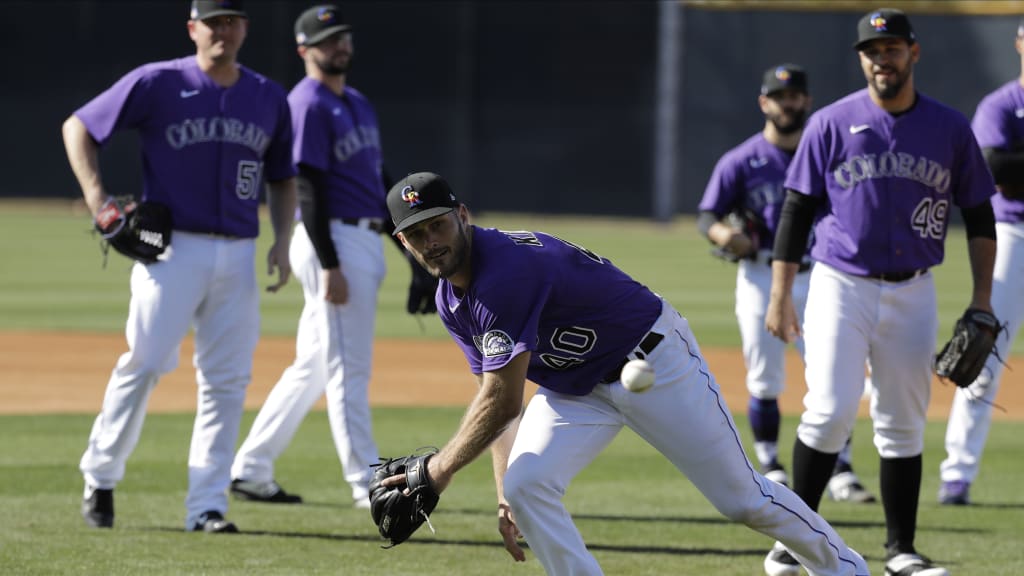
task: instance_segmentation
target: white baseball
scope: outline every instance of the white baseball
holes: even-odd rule
[[[646,360],[636,359],[628,362],[623,366],[620,377],[623,387],[632,392],[637,393],[641,393],[646,391],[654,384],[655,378],[655,373],[653,368]]]

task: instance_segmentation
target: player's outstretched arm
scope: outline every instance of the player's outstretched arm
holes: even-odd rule
[[[276,292],[288,282],[291,272],[288,255],[297,199],[295,178],[288,179],[269,183],[267,199],[274,239],[267,256],[268,268],[268,275],[272,275],[276,269],[278,276],[278,282],[266,288],[268,292]]]
[[[72,115],[64,123],[62,127],[62,133],[67,156],[72,170],[81,188],[85,201],[94,217],[107,199],[101,180],[99,162],[99,147],[88,131],[84,123],[76,116]]]
[[[479,390],[465,413],[457,431],[448,443],[428,461],[428,478],[431,485],[439,495],[450,483],[454,474],[480,456],[511,424],[520,414],[523,401],[526,374],[530,356],[530,352],[523,352],[516,356],[500,369],[483,373]],[[405,476],[397,475],[383,480],[381,485],[388,487],[404,485],[406,481]]]

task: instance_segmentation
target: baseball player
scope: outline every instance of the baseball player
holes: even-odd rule
[[[367,507],[371,464],[378,462],[378,451],[372,435],[368,396],[378,293],[386,271],[380,232],[385,229],[386,209],[377,113],[364,95],[345,83],[354,51],[351,28],[336,5],[319,5],[306,10],[295,20],[297,51],[305,63],[306,75],[289,94],[295,138],[293,157],[299,171],[299,194],[303,225],[296,227],[291,247],[291,264],[304,289],[305,305],[297,331],[296,358],[272,390],[235,458],[231,491],[236,497],[263,502],[298,503],[302,497],[285,492],[274,480],[273,463],[290,442],[307,412],[326,391],[329,422],[336,448],[356,506]]]
[[[995,246],[994,216],[988,199],[995,187],[967,120],[958,112],[914,90],[913,69],[921,50],[907,16],[899,10],[881,9],[866,14],[858,23],[855,47],[868,85],[813,114],[786,175],[787,194],[774,246],[773,281],[765,325],[771,333],[789,342],[801,334],[791,291],[812,223],[815,229],[814,260],[803,327],[808,392],[793,451],[793,489],[816,510],[837,456],[854,424],[864,383],[864,361],[870,360],[874,441],[880,456],[880,486],[887,527],[885,574],[892,576],[939,576],[949,574],[915,549],[916,517],[921,481],[925,424],[937,330],[936,293],[930,268],[942,263],[949,211],[958,205],[965,223],[974,284],[970,307],[991,311],[989,299]],[[798,574],[789,555],[775,547],[765,562],[770,574]]]
[[[421,171],[399,181],[388,193],[388,207],[400,240],[430,272],[441,278],[437,293],[438,315],[462,351],[480,387],[452,440],[428,461],[429,481],[441,493],[456,473],[490,446],[498,495],[499,530],[514,561],[526,560],[516,536],[521,532],[549,575],[601,574],[601,568],[587,549],[561,499],[571,480],[627,425],[667,457],[725,516],[784,541],[812,574],[868,574],[864,559],[845,545],[835,530],[788,489],[763,477],[746,457],[735,424],[687,322],[673,307],[595,252],[541,232],[488,230],[469,224],[470,214],[439,175]],[[656,373],[654,385],[642,394],[630,393],[620,382],[620,371],[627,359],[645,357]],[[525,378],[541,387],[522,413]],[[386,486],[401,486],[405,475],[385,479]]]
[[[86,482],[81,514],[89,526],[110,528],[114,520],[113,488],[124,477],[125,465],[140,436],[149,395],[161,375],[176,368],[180,342],[191,327],[194,331],[198,405],[189,456],[186,531],[237,532],[236,526],[225,519],[231,460],[235,447],[259,329],[258,291],[254,262],[260,190],[268,183],[268,199],[275,237],[267,258],[270,271],[277,270],[277,282],[267,290],[273,292],[286,283],[290,274],[288,254],[295,203],[294,167],[291,160],[292,132],[285,92],[281,86],[239,64],[236,58],[247,34],[248,20],[238,0],[194,0],[187,26],[197,55],[140,66],[78,110],[64,123],[63,134],[69,161],[91,211],[97,215],[111,194],[102,184],[98,167],[98,149],[118,130],[133,129],[140,134],[144,168],[142,199],[168,206],[174,224],[171,245],[155,264],[133,264],[126,336],[129,349],[120,358],[111,375],[102,406],[79,466]]]
[[[771,249],[784,197],[783,186],[786,171],[800,138],[811,103],[805,69],[793,64],[781,64],[764,71],[758,103],[766,119],[763,129],[723,155],[716,165],[699,205],[698,228],[727,260],[738,262],[735,312],[739,326],[747,372],[746,385],[750,395],[747,411],[755,442],[753,446],[763,474],[769,479],[786,484],[789,478],[779,461],[777,445],[781,418],[777,399],[785,385],[785,344],[768,333],[764,325],[771,279]],[[841,452],[829,487],[829,494],[835,501],[874,502],[874,496],[863,487],[852,468],[849,441]],[[805,255],[794,281],[794,305],[802,316],[808,287],[810,260]],[[798,339],[795,344],[802,355],[804,342]],[[739,220],[739,227],[731,220]]]
[[[1024,318],[1024,194],[1024,73],[1024,56],[1022,56],[1021,75],[985,97],[978,106],[972,122],[972,128],[993,175],[999,193],[992,196],[991,202],[995,213],[997,250],[994,268],[991,302],[996,317],[1008,325],[996,344],[1001,351],[1008,352]],[[981,374],[968,389],[956,391],[947,426],[945,442],[947,457],[941,464],[940,475],[942,481],[938,497],[941,504],[965,505],[969,503],[969,487],[976,477],[991,421],[992,404],[999,387],[1004,364],[993,354]],[[1018,28],[1015,43],[1018,53],[1024,55],[1024,21]]]

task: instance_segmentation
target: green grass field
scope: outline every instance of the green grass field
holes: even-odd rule
[[[77,512],[82,488],[77,466],[94,414],[0,416],[0,503],[8,520],[0,524],[0,574],[383,574],[458,575],[543,574],[532,554],[526,564],[514,564],[502,549],[497,532],[489,458],[483,458],[459,474],[433,517],[436,536],[424,527],[408,544],[383,551],[367,512],[351,509],[323,412],[314,412],[307,418],[292,445],[278,463],[278,481],[307,498],[307,505],[285,507],[233,502],[229,515],[246,533],[234,537],[182,533],[191,414],[151,415],[117,494],[117,525],[111,532],[85,529]],[[607,574],[758,575],[770,539],[724,520],[682,476],[628,430],[574,482],[565,501]],[[87,218],[63,205],[0,204],[0,244],[6,246],[0,277],[0,331],[34,330],[119,332],[123,327],[127,298],[127,261],[112,254],[105,270]],[[536,229],[553,232],[604,255],[672,301],[689,318],[704,346],[737,346],[739,341],[732,310],[734,268],[707,257],[707,247],[688,218],[663,226],[635,220],[567,219],[518,215],[484,216],[477,223],[512,229]],[[928,424],[918,536],[919,547],[958,574],[1024,575],[1024,549],[1021,545],[1024,493],[1016,490],[1024,469],[1020,454],[1024,422],[998,422],[993,426],[978,484],[972,494],[978,506],[946,509],[935,504],[936,470],[942,455],[943,421]],[[405,453],[417,446],[444,443],[458,423],[463,408],[375,408],[375,434],[383,454]],[[381,295],[379,337],[446,338],[435,318],[425,318],[423,328],[403,312],[407,269],[394,249],[387,250],[391,272]],[[880,507],[825,502],[821,510],[879,574],[885,526]],[[969,283],[962,230],[953,230],[948,245],[947,263],[936,271],[940,294],[941,340],[968,300]],[[302,296],[294,283],[284,293],[263,298],[264,333],[293,335]],[[855,462],[865,483],[877,494],[877,463],[870,441],[870,421],[858,422]],[[780,446],[792,446],[795,418],[785,419]],[[740,432],[749,440],[744,418],[738,414]],[[242,427],[246,431],[255,414],[248,413]]]

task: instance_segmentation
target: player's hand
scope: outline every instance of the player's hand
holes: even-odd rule
[[[746,234],[738,230],[733,229],[726,243],[721,247],[730,253],[735,255],[740,258],[745,258],[754,253],[757,249],[755,242]]]
[[[267,292],[275,293],[287,283],[291,274],[291,269],[288,255],[289,249],[289,240],[284,241],[278,240],[271,247],[268,253],[267,259],[268,267],[268,275],[273,275],[276,269],[278,276],[278,283],[266,287]]]
[[[323,298],[332,304],[337,305],[347,304],[349,295],[347,281],[341,271],[340,266],[321,271],[321,284],[324,288]]]
[[[522,536],[517,526],[512,512],[510,506],[506,503],[500,503],[498,507],[498,530],[502,537],[504,543],[504,547],[516,562],[521,562],[525,561],[525,553],[518,543],[518,539]]]
[[[791,296],[786,296],[779,298],[773,296],[770,299],[765,318],[765,328],[769,333],[787,343],[793,342],[803,334],[800,325]]]

